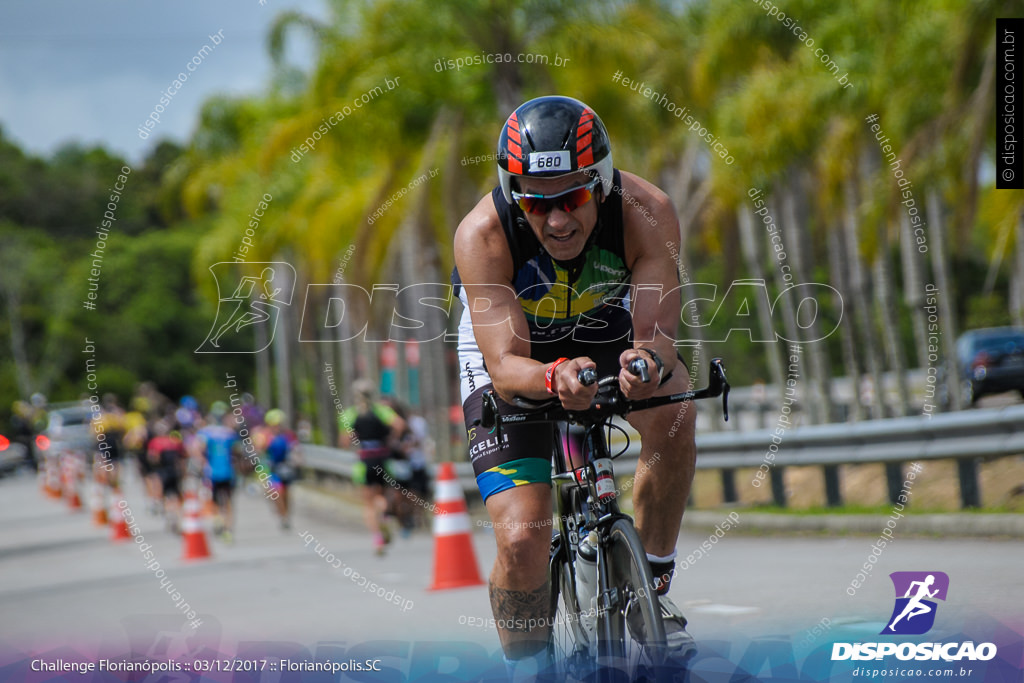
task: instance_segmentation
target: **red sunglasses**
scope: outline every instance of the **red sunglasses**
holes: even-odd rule
[[[566,212],[572,212],[587,203],[593,196],[593,190],[601,179],[595,179],[585,185],[569,189],[552,195],[512,192],[513,197],[524,212],[540,215],[547,215],[557,207]]]

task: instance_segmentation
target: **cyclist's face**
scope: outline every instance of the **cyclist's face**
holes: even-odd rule
[[[596,225],[598,208],[598,202],[595,189],[595,196],[581,206],[570,212],[555,207],[549,214],[541,215],[525,212],[525,216],[537,238],[548,253],[558,261],[568,261],[579,255]],[[552,195],[587,184],[592,179],[584,173],[575,173],[568,176],[556,178],[518,178],[520,192]]]

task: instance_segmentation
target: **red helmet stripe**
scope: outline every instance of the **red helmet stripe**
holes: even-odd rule
[[[509,128],[507,131],[507,135],[510,140],[513,140],[518,143],[521,143],[521,139],[519,131],[515,129]]]
[[[522,158],[522,149],[520,145],[516,142],[508,139],[508,148],[511,155]]]
[[[595,114],[588,108],[584,108],[580,116],[577,126],[577,143],[576,147],[577,155],[577,167],[582,168],[593,164],[592,136],[591,131]]]
[[[508,159],[509,173],[514,174],[523,174],[522,162],[518,159],[510,156]]]

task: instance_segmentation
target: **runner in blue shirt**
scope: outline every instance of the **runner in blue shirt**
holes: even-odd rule
[[[198,442],[205,460],[204,474],[210,486],[213,500],[218,510],[220,520],[215,526],[215,532],[219,534],[225,542],[231,542],[233,526],[232,497],[235,485],[235,461],[240,442],[237,432],[233,428],[235,420],[224,403],[219,402],[212,407],[208,425],[198,431]]]

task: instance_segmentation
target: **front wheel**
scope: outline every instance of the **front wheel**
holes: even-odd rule
[[[611,591],[599,607],[598,633],[601,664],[612,666],[627,673],[630,681],[653,678],[655,672],[664,665],[667,654],[665,630],[651,572],[644,549],[633,524],[628,519],[619,519],[613,523],[602,551],[603,564],[599,564],[599,573],[606,572],[607,584]],[[598,583],[604,585],[603,576]]]
[[[586,680],[593,667],[593,654],[590,635],[587,628],[587,615],[581,613],[577,598],[574,566],[575,550],[565,543],[559,533],[553,539],[549,566],[551,586],[551,638],[553,662],[563,680],[581,681]]]

